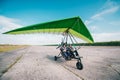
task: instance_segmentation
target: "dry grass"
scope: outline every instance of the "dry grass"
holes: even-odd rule
[[[0,52],[9,52],[7,51],[15,50],[26,46],[24,45],[0,45]]]

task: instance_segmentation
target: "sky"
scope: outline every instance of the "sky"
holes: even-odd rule
[[[14,29],[26,26],[35,24],[40,23],[57,20],[67,18],[78,16],[80,17],[85,24],[86,26],[89,30],[94,39],[95,42],[117,41],[120,41],[120,0],[0,0],[0,44],[28,44],[32,45],[47,44],[53,44],[60,43],[62,37],[61,35],[45,34],[34,34],[26,35],[28,34],[19,35],[15,35],[1,34],[4,32]],[[84,42],[78,39],[76,39],[80,42]]]

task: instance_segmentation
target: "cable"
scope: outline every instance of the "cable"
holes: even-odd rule
[[[71,33],[69,32],[71,36],[74,40],[77,44],[78,42],[77,41]]]

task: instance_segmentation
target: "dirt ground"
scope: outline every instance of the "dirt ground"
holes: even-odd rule
[[[104,46],[86,46],[80,47],[82,48],[78,50],[80,56],[83,56],[82,61],[84,67],[83,70],[78,70],[76,67],[76,60],[66,61],[62,58],[61,58],[56,61],[54,61],[54,56],[59,54],[59,49],[55,49],[57,48],[54,46],[29,46],[29,47],[22,49],[17,50],[5,53],[1,53],[0,56],[0,76],[1,74],[0,80],[120,80],[120,47],[112,46],[108,47]],[[3,72],[5,69],[9,69],[7,71],[3,73]],[[7,67],[12,64],[14,64],[13,63],[15,64],[8,68]],[[18,60],[17,58],[20,56],[23,56]],[[19,60],[16,62],[14,61]]]

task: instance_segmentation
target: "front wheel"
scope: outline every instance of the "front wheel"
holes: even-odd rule
[[[55,55],[54,60],[57,61],[57,57]]]
[[[82,70],[83,68],[83,64],[81,62],[77,62],[76,65],[77,69]]]

